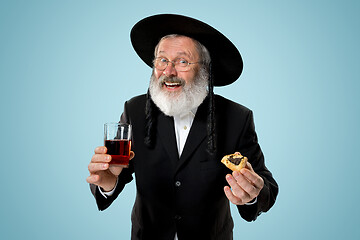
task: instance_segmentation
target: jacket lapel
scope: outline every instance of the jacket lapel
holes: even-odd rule
[[[183,164],[189,159],[192,154],[206,138],[207,134],[207,108],[208,104],[207,97],[206,99],[199,107],[197,111],[191,128],[188,136],[183,150],[176,168],[177,172]]]
[[[160,115],[159,113],[158,119],[157,132],[159,136],[157,139],[161,141],[161,142],[164,146],[165,150],[169,156],[172,161],[176,163],[179,159],[176,141],[176,138],[174,128],[174,121],[172,117],[165,116],[162,112]]]

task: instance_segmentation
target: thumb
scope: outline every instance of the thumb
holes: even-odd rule
[[[134,158],[135,157],[135,153],[132,151],[130,151],[130,160]]]

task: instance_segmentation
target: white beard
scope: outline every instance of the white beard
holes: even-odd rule
[[[208,93],[208,73],[205,69],[201,68],[198,73],[193,80],[186,84],[184,80],[176,77],[167,77],[163,75],[158,79],[154,76],[154,72],[151,77],[149,89],[151,98],[156,105],[165,115],[172,116],[187,113],[201,104],[206,97]],[[171,92],[163,89],[164,81],[169,82],[176,82],[181,83],[181,91]]]

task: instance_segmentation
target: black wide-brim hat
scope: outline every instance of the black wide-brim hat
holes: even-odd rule
[[[136,52],[139,56],[148,66],[153,67],[154,51],[156,46],[161,38],[170,34],[177,34],[186,36],[197,40],[207,48],[211,56],[212,72],[212,77],[214,82],[214,86],[224,86],[235,82],[241,74],[243,67],[243,62],[240,54],[238,50],[230,40],[217,30],[204,22],[185,16],[172,14],[160,14],[145,18],[136,23],[132,29],[130,35],[132,44]]]

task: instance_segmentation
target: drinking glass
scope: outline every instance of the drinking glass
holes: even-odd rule
[[[104,123],[104,145],[107,149],[107,154],[111,155],[112,159],[111,158],[110,164],[123,165],[127,166],[129,163],[130,154],[131,146],[131,141],[132,127],[130,124],[116,123]]]

